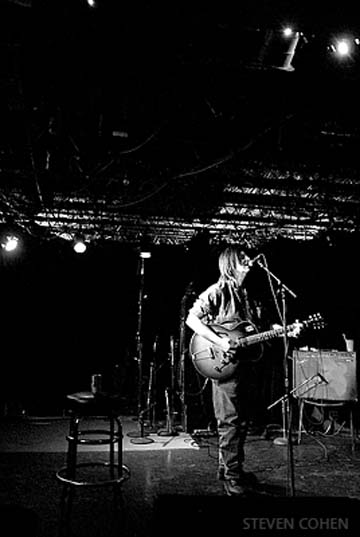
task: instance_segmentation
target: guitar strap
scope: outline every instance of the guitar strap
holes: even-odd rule
[[[248,294],[246,288],[237,288],[239,289],[234,289],[235,294],[237,298],[239,304],[243,311],[244,315],[244,320],[249,320],[253,321],[253,313],[251,308],[250,305]]]

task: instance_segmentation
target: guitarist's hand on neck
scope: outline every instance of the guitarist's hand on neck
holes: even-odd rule
[[[298,320],[296,320],[291,326],[287,332],[288,337],[298,337],[303,327],[303,324]],[[273,324],[272,327],[275,330],[280,330],[283,328],[282,325],[278,324]]]
[[[287,335],[290,337],[298,337],[303,327],[303,324],[298,320],[296,320],[291,326],[291,328]]]

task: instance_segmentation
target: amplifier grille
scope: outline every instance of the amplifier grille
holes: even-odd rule
[[[356,358],[356,352],[328,351],[305,351],[295,350],[292,355],[293,363],[293,380],[294,396],[298,398],[307,398],[316,400],[337,401],[357,401]]]

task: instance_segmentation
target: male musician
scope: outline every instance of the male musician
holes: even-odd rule
[[[228,332],[224,333],[218,333],[212,328],[213,324],[225,326],[230,333],[240,322],[249,321],[258,326],[260,322],[261,308],[253,304],[244,285],[244,281],[251,267],[250,259],[245,252],[235,246],[228,246],[221,253],[219,257],[219,266],[220,276],[217,282],[213,284],[198,296],[188,313],[186,323],[193,331],[213,344],[227,356],[233,356],[236,352],[234,342]],[[244,454],[244,444],[247,432],[249,413],[249,365],[238,360],[235,370],[231,376],[224,379],[220,378],[212,379],[212,395],[215,417],[217,421],[219,441],[219,461],[218,478],[224,480],[224,487],[227,495],[242,495],[257,482],[255,475],[243,470]]]

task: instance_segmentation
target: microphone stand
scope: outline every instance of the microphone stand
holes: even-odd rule
[[[287,445],[288,449],[288,475],[290,478],[290,495],[295,496],[294,477],[293,446],[292,439],[292,409],[290,404],[291,394],[289,379],[288,350],[288,340],[286,315],[287,311],[286,304],[286,293],[290,294],[293,298],[297,298],[296,294],[290,289],[262,263],[257,259],[257,264],[274,280],[276,281],[280,288],[281,293],[282,309],[283,344],[284,351],[283,362],[284,385],[285,395],[277,402],[281,401],[282,405],[283,433],[283,437],[274,440],[274,444],[279,445]],[[269,407],[274,406],[275,403]]]
[[[153,358],[150,364],[148,388],[146,408],[147,408],[149,413],[148,422],[149,422],[148,431],[150,433],[155,433],[156,431],[155,423],[156,419],[155,413],[156,401],[156,375],[157,371],[156,366],[157,346],[158,340],[158,336],[156,336],[153,346]]]
[[[170,389],[166,387],[165,392],[166,412],[167,416],[166,425],[166,429],[162,429],[158,431],[158,436],[177,436],[178,434],[174,426],[173,421],[173,417],[175,413],[174,406],[175,382],[175,356],[174,339],[172,335],[170,338]],[[170,391],[170,397],[168,396]]]
[[[187,433],[189,432],[188,425],[188,408],[187,387],[188,373],[186,365],[187,348],[186,343],[186,315],[190,301],[193,302],[196,296],[192,280],[186,288],[185,292],[181,300],[180,311],[179,347],[180,351],[180,395],[179,393],[181,408],[181,421],[182,431]]]
[[[138,417],[139,431],[129,432],[128,436],[132,438],[129,442],[136,444],[146,444],[154,442],[145,432],[144,416],[148,410],[147,408],[143,409],[143,354],[142,331],[143,304],[144,290],[145,259],[149,258],[151,254],[147,252],[140,252],[140,282],[138,300],[138,317],[136,337],[137,349],[138,381],[138,399],[137,403],[138,411]]]
[[[186,310],[185,299],[186,294],[181,300],[180,315],[179,343],[180,365],[180,372],[179,376],[180,390],[179,396],[181,405],[181,424],[183,432],[187,432],[187,405],[185,389],[185,359],[186,355],[185,350],[185,314]]]

